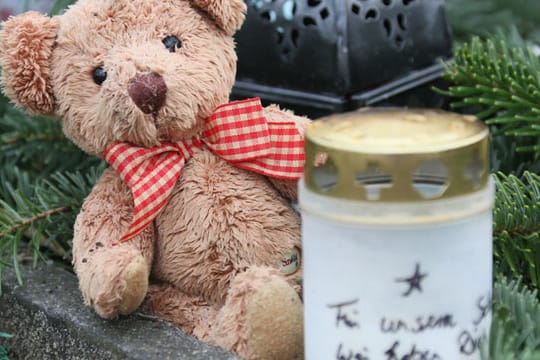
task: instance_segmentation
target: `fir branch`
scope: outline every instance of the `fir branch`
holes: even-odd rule
[[[511,175],[505,175],[499,172],[495,177],[497,190],[494,213],[494,255],[495,269],[497,274],[515,278],[522,276],[524,283],[536,288],[540,287],[540,176],[526,171],[521,178]]]
[[[447,64],[447,70],[444,77],[453,84],[447,91],[438,91],[456,100],[450,106],[455,109],[465,108],[476,113],[478,117],[493,127],[493,135],[509,137],[517,144],[516,152],[530,152],[534,154],[534,161],[538,160],[540,152],[540,60],[526,45],[515,31],[511,34],[495,36],[493,39],[483,40],[474,37],[471,42],[464,45],[455,53],[455,61]]]
[[[500,27],[504,27],[517,26],[521,33],[528,35],[532,35],[540,29],[540,3],[536,0],[515,0],[511,1],[503,0],[446,0],[447,11],[454,34],[458,39],[465,39],[472,35],[480,35],[485,36],[494,32],[494,30]]]
[[[83,202],[104,167],[100,166],[89,170],[87,174],[79,173],[55,173],[48,179],[41,179],[33,183],[28,184],[29,188],[26,188],[25,180],[21,180],[22,188],[15,190],[9,185],[5,185],[9,197],[0,201],[0,269],[8,264],[14,267],[16,274],[18,269],[19,255],[22,250],[21,244],[33,252],[34,264],[42,257],[41,251],[45,249],[53,252],[56,256],[69,257],[71,253],[71,243],[73,224]]]
[[[489,357],[483,354],[484,359],[488,358],[491,360],[506,360],[510,359],[523,360],[535,360],[540,359],[540,305],[536,291],[530,291],[518,281],[510,281],[505,278],[495,283],[493,297],[493,318],[490,335]]]
[[[21,111],[8,106],[0,120],[0,164],[5,163],[16,164],[19,169],[26,170],[39,177],[45,177],[56,171],[69,170],[73,171],[83,169],[98,164],[101,160],[89,156],[79,149],[63,135],[60,120],[44,117],[32,117]],[[0,171],[9,171],[11,166],[4,166]]]
[[[65,137],[58,135],[53,135],[39,134],[41,135],[36,135],[32,137],[20,137],[6,138],[1,142],[5,145],[16,145],[17,143],[21,144],[26,143],[30,143],[35,141],[44,142],[54,142],[65,141]]]
[[[8,352],[6,348],[2,346],[0,346],[0,360],[9,360],[8,356]],[[13,335],[2,332],[0,332],[0,339],[2,338],[9,339],[13,338]]]
[[[47,210],[28,218],[24,219],[20,222],[14,224],[3,231],[0,232],[0,238],[8,234],[16,232],[31,225],[44,219],[54,215],[72,210],[70,207],[60,207],[53,209]],[[0,200],[0,205],[6,206],[6,204],[3,204]]]
[[[0,360],[9,360],[8,353],[7,354],[7,349],[5,347],[1,346],[0,347]]]

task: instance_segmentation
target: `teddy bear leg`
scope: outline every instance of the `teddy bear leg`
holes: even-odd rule
[[[153,314],[167,321],[174,323],[186,333],[193,336],[202,341],[209,341],[211,325],[215,322],[217,312],[216,309],[198,297],[188,295],[172,285],[168,284],[150,284],[147,296],[143,304],[143,308]]]
[[[148,285],[149,265],[142,254],[135,249],[118,247],[104,248],[98,247],[89,250],[84,257],[76,259],[76,271],[79,278],[79,285],[86,304],[92,306],[101,317],[110,319],[129,314],[139,307],[145,297]]]
[[[254,360],[280,359],[278,360],[303,359],[303,305],[294,288],[274,269],[261,267],[253,267],[235,277],[231,284],[224,306],[220,310],[212,334],[214,343],[227,349],[235,352],[245,359]]]
[[[130,220],[132,213],[129,190],[113,172],[106,170],[85,202],[75,224],[73,243],[73,259],[74,267],[79,279],[79,284],[85,303],[92,306],[101,317],[110,319],[133,312],[143,301],[147,291],[149,274],[153,256],[153,250],[154,230],[152,225],[136,237],[124,243],[117,243]]]

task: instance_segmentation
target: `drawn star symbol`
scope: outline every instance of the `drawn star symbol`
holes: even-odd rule
[[[415,270],[414,274],[412,276],[405,278],[399,278],[394,281],[399,282],[401,282],[408,283],[409,287],[406,292],[403,293],[402,296],[406,297],[408,296],[415,290],[422,292],[422,288],[421,283],[424,278],[429,274],[425,273],[421,273],[420,268],[420,264],[416,262]]]

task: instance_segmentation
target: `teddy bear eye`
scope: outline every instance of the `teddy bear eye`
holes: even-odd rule
[[[99,67],[95,69],[94,69],[92,74],[94,82],[98,85],[100,85],[105,81],[107,77],[107,72],[102,68],[104,67]]]
[[[168,50],[173,53],[174,52],[182,46],[182,42],[177,37],[173,35],[169,35],[162,40],[163,43]]]

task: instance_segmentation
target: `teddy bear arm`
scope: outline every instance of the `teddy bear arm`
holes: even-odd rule
[[[295,115],[290,111],[281,109],[276,105],[271,105],[264,108],[264,115],[268,122],[294,122],[300,134],[304,136],[305,129],[311,121],[308,118]],[[282,196],[293,201],[297,201],[297,180],[287,180],[268,177],[269,180]]]
[[[136,237],[124,243],[115,244],[126,229],[132,217],[132,199],[129,189],[116,174],[113,170],[107,169],[97,183],[91,193],[85,201],[76,221],[73,242],[73,263],[78,277],[81,291],[86,304],[93,306],[100,316],[107,318],[114,318],[119,315],[128,314],[137,308],[143,300],[147,290],[149,273],[153,255],[154,230],[152,225]]]

